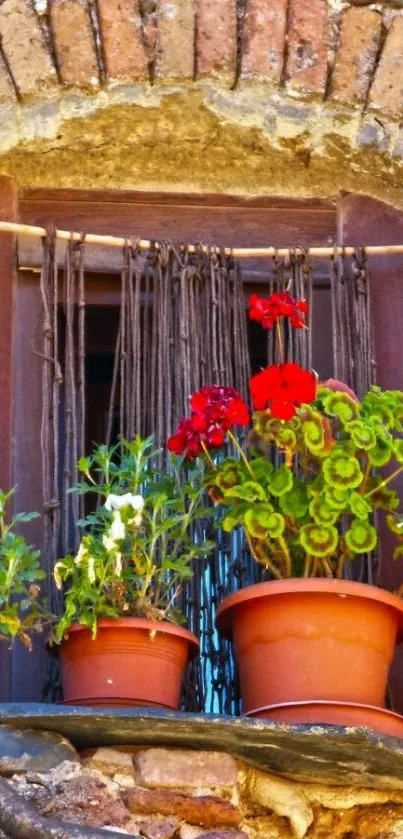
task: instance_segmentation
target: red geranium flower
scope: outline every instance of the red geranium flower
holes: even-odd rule
[[[236,389],[229,387],[216,385],[212,386],[205,386],[191,397],[190,404],[194,417],[195,423],[199,423],[197,427],[201,430],[206,430],[210,424],[219,424],[223,430],[227,431],[236,425],[247,425],[250,418],[249,408]]]
[[[177,455],[181,455],[185,454],[187,459],[195,458],[201,454],[203,450],[202,442],[203,437],[193,426],[190,418],[183,418],[180,422],[176,431],[167,441],[167,446],[170,451]]]
[[[298,407],[303,403],[310,403],[315,399],[317,386],[315,374],[305,370],[295,363],[288,362],[283,364],[271,366],[251,378],[250,385],[253,404],[256,410],[262,410],[269,407],[273,417],[285,420],[291,419],[295,414]]]
[[[278,322],[281,317],[285,317],[289,319],[291,326],[298,329],[305,326],[305,320],[304,316],[309,310],[309,306],[305,300],[297,300],[290,295],[287,291],[276,293],[267,298],[262,298],[255,294],[251,295],[249,302],[249,318],[260,323],[265,329],[272,329]]]

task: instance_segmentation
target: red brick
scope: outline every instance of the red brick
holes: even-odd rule
[[[156,77],[163,79],[177,80],[186,79],[193,79],[194,73],[195,6],[193,0],[160,0],[158,8],[158,28],[156,66]]]
[[[340,37],[332,80],[332,96],[339,101],[349,103],[354,102],[365,103],[374,68],[380,39],[382,18],[376,11],[351,7],[347,10],[342,19]]]
[[[246,9],[243,38],[242,70],[241,74],[243,78],[251,77],[267,81],[274,84],[279,84],[282,72],[286,29],[287,0],[249,0]]]
[[[149,78],[147,57],[141,34],[141,18],[139,8],[139,0],[97,0],[106,73],[109,80],[145,81]]]
[[[325,89],[327,73],[327,0],[290,0],[288,41],[289,47],[287,65],[287,78],[289,87],[304,93],[313,94],[323,93]]]
[[[224,83],[231,86],[235,80],[236,60],[237,22],[236,13],[236,0],[198,0],[196,16],[196,67],[198,76],[217,76]]]
[[[99,81],[98,67],[90,15],[87,0],[51,0],[50,11],[50,20],[59,73],[62,82],[66,85],[82,87],[95,87]]]
[[[43,37],[42,31],[32,5],[26,0],[5,0],[0,6],[0,38],[3,51],[14,80],[20,94],[24,98],[31,98],[39,96],[57,85],[57,76]]]
[[[198,751],[196,760],[194,751],[175,749],[152,748],[139,752],[133,757],[137,784],[147,787],[183,788],[194,789],[211,787],[232,790],[236,783],[237,775],[236,763],[233,758],[225,753]]]
[[[388,34],[370,93],[370,104],[388,115],[397,119],[403,115],[403,17],[396,17]]]
[[[46,815],[50,815],[71,822],[97,828],[112,825],[123,827],[130,819],[130,814],[122,801],[110,792],[106,786],[100,780],[86,776],[80,776],[62,784],[62,788],[45,807],[42,812]]]
[[[165,816],[174,815],[179,819],[194,825],[199,825],[212,828],[218,825],[237,827],[240,821],[240,814],[238,809],[228,801],[213,795],[192,796],[163,789],[142,789],[137,787],[128,791],[125,796],[125,802],[129,810],[134,814],[150,814],[157,813]]]

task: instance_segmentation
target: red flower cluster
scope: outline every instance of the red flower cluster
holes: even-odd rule
[[[287,363],[271,366],[251,378],[250,383],[251,395],[255,410],[263,410],[269,407],[273,417],[284,420],[290,420],[295,414],[298,407],[303,403],[310,403],[315,399],[317,386],[315,374],[305,370],[295,363],[287,362]]]
[[[255,320],[261,324],[265,329],[272,329],[278,322],[281,317],[288,318],[292,327],[299,329],[306,325],[304,315],[309,312],[309,306],[305,300],[298,301],[294,298],[286,291],[280,293],[276,293],[267,298],[262,298],[255,294],[251,295],[249,302],[249,316],[251,320]]]
[[[178,455],[186,453],[187,458],[194,458],[203,452],[204,446],[208,448],[215,448],[224,444],[227,431],[236,425],[248,425],[250,417],[249,408],[242,398],[238,391],[233,388],[216,385],[211,387],[205,386],[191,397],[190,403],[192,411],[191,417],[182,419],[174,435],[170,437],[167,444],[170,451]]]

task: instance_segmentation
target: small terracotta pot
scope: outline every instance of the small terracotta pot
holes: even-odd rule
[[[76,623],[70,628],[68,637],[61,645],[59,651],[62,673],[64,703],[95,706],[102,705],[106,707],[127,706],[160,707],[176,710],[179,706],[182,675],[188,660],[196,656],[199,649],[198,639],[186,629],[167,622],[157,622],[141,618],[123,618],[103,619],[98,622],[97,638],[93,641],[90,631]]]
[[[393,594],[372,586],[354,582],[323,579],[289,579],[258,584],[241,590],[225,599],[218,610],[217,626],[223,637],[232,638],[239,670],[244,712],[251,714],[260,709],[276,705],[317,700],[383,707],[389,668],[398,636],[403,628],[403,602]]]

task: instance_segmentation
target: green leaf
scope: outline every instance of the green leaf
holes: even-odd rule
[[[324,491],[324,496],[329,506],[334,508],[340,511],[345,510],[348,505],[349,497],[349,490],[345,490],[343,487],[327,485]]]
[[[294,478],[294,485],[289,491],[280,497],[279,502],[280,509],[283,514],[294,519],[300,519],[304,517],[309,507],[309,498],[306,485]]]
[[[293,485],[293,473],[284,463],[282,466],[275,470],[270,480],[269,489],[272,495],[280,497],[289,491]]]
[[[386,439],[377,434],[376,439],[376,445],[367,453],[371,464],[376,467],[380,467],[386,465],[391,459],[393,455],[393,446],[394,442],[392,436],[388,435]]]
[[[345,429],[349,434],[356,447],[360,450],[369,450],[375,447],[376,443],[376,435],[374,430],[369,423],[366,422],[362,419],[358,419],[351,422],[349,422],[345,425]]]
[[[309,555],[321,558],[332,555],[335,551],[338,543],[339,535],[337,529],[331,525],[307,524],[302,527],[300,531],[300,542],[306,553]]]
[[[340,511],[329,506],[323,497],[318,496],[312,499],[309,506],[309,510],[310,514],[317,524],[331,525],[335,523],[340,514]]]
[[[243,523],[245,513],[249,508],[249,504],[244,503],[233,506],[231,510],[224,518],[222,522],[222,527],[225,532],[230,532],[237,526]]]
[[[403,463],[403,440],[401,439],[397,439],[394,443],[394,456],[398,463]]]
[[[397,560],[403,557],[403,543],[402,545],[398,545],[394,550],[392,555],[394,560]]]
[[[344,425],[355,419],[359,413],[359,405],[348,393],[337,391],[335,392],[331,391],[323,400],[323,405],[325,412],[330,416],[338,417]]]
[[[244,524],[248,534],[253,538],[262,539],[268,538],[272,531],[279,534],[272,538],[277,538],[283,532],[284,526],[284,518],[278,514],[273,513],[271,505],[266,505],[260,504],[247,510],[244,517]]]
[[[352,492],[350,496],[349,501],[349,507],[354,516],[356,516],[358,519],[367,520],[368,516],[372,511],[372,507],[370,503],[363,496],[356,492]]]
[[[236,486],[224,492],[224,503],[234,500],[243,500],[251,502],[259,500],[262,501],[267,501],[267,496],[263,488],[256,482],[251,481],[247,481],[239,486]]]
[[[387,524],[389,528],[392,532],[398,536],[403,539],[403,515],[388,515],[386,518]]]
[[[319,455],[325,448],[325,430],[323,424],[323,418],[319,412],[311,410],[306,417],[303,418],[301,425],[304,443],[308,450],[315,455]]]
[[[358,459],[353,455],[348,454],[345,450],[336,446],[331,453],[323,463],[323,473],[325,480],[330,486],[337,487],[344,489],[357,488],[362,482],[363,476]]]
[[[374,527],[367,521],[363,521],[356,518],[353,520],[349,529],[345,535],[345,539],[347,546],[352,553],[360,554],[368,552],[374,549],[377,543],[377,533]]]

